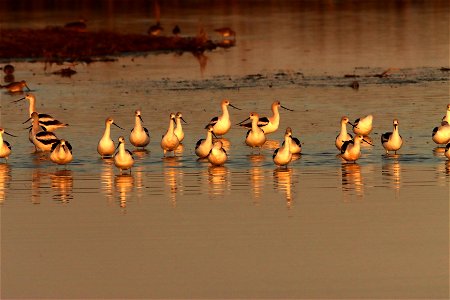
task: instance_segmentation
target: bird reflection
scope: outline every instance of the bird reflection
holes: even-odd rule
[[[176,207],[178,188],[180,186],[182,186],[182,180],[183,172],[181,168],[179,168],[180,164],[179,157],[163,157],[164,172],[165,180],[165,185],[170,188],[170,198],[173,206]]]
[[[7,164],[0,164],[0,204],[3,204],[6,199],[7,192],[9,188],[11,177],[11,170],[9,165]]]
[[[445,163],[445,173],[448,175],[450,175],[450,160],[447,160]]]
[[[113,203],[113,185],[114,171],[113,166],[114,168],[114,163],[112,158],[106,158],[102,159],[103,163],[102,166],[101,181],[102,191],[105,195],[105,197],[109,203]]]
[[[291,168],[276,168],[273,172],[274,189],[285,193],[285,196],[287,208],[291,208],[292,207],[293,197],[292,193],[293,181],[292,179],[293,175],[293,169]]]
[[[53,199],[66,203],[73,199],[73,178],[71,170],[59,170],[54,173],[50,175],[51,182],[51,186],[55,193],[53,196]]]
[[[437,157],[443,157],[445,152],[445,147],[438,147],[440,146],[433,148],[433,155]]]
[[[134,179],[133,175],[129,174],[123,174],[119,175],[116,175],[114,181],[116,193],[117,191],[119,198],[119,203],[120,207],[125,208],[127,204],[127,197],[129,193],[133,190],[134,183]]]
[[[225,191],[229,188],[229,171],[227,167],[223,166],[210,166],[208,169],[208,181],[210,189],[209,189],[211,197],[212,196],[223,196]]]
[[[359,164],[355,163],[349,164],[344,162],[341,167],[342,175],[342,190],[344,193],[344,200],[349,200],[346,198],[354,193],[359,197],[364,197],[364,189],[363,179],[361,175],[361,169]]]
[[[200,68],[200,72],[201,76],[203,76],[207,65],[208,59],[208,58],[204,53],[203,51],[193,51],[192,53],[193,55],[197,60],[199,64]]]
[[[35,168],[32,173],[31,188],[31,200],[33,204],[40,204],[40,200],[41,192],[43,185],[43,180],[48,177],[47,173],[40,170],[42,169],[39,168]]]
[[[399,156],[398,154],[392,154],[390,155],[385,157],[382,164],[382,173],[383,179],[387,180],[388,184],[392,186],[397,192],[400,188],[401,176],[401,167],[398,160]]]
[[[247,156],[252,166],[249,171],[251,186],[252,186],[253,196],[255,202],[258,202],[261,196],[264,185],[264,172],[262,168],[261,167],[262,162],[264,162],[265,158],[265,156],[261,154],[252,154]]]

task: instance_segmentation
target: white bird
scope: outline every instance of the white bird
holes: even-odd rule
[[[118,139],[119,144],[117,145],[118,150],[116,154],[115,152],[114,159],[114,163],[116,167],[120,169],[120,174],[122,174],[122,171],[125,170],[130,169],[130,173],[131,172],[131,168],[134,164],[134,160],[132,154],[129,150],[125,149],[125,138],[121,135]]]
[[[341,124],[341,128],[340,132],[336,138],[335,142],[335,146],[336,146],[338,150],[341,150],[343,144],[347,141],[352,140],[352,135],[347,133],[347,123],[348,123],[353,126],[353,124],[349,122],[349,118],[347,116],[343,116],[341,119],[340,124]]]
[[[437,127],[433,128],[432,139],[436,144],[446,144],[450,142],[450,126],[448,122],[446,121],[442,121],[441,126]]]
[[[28,120],[23,123],[25,123],[32,119],[32,123],[31,127],[29,131],[29,139],[35,146],[36,151],[51,151],[53,144],[59,141],[59,140],[53,132],[41,131],[41,128],[39,124],[39,117],[37,112],[33,112],[31,116]]]
[[[258,126],[259,116],[257,113],[253,112],[251,113],[250,114],[249,119],[251,119],[252,123],[252,127],[247,133],[245,141],[246,144],[251,147],[262,147],[266,140],[266,137],[264,131]]]
[[[121,129],[124,129],[118,125],[114,122],[113,118],[109,117],[105,120],[105,129],[104,133],[102,137],[99,141],[97,148],[98,153],[103,157],[110,157],[114,154],[115,150],[114,142],[113,141],[110,136],[111,124],[112,124]]]
[[[366,116],[365,117],[356,119],[352,125],[353,127],[353,132],[360,135],[367,136],[369,135],[373,128],[373,123],[372,125],[373,119],[373,115],[370,114]]]
[[[221,116],[212,118],[208,125],[212,125],[214,129],[214,134],[218,135],[216,136],[221,136],[227,133],[231,127],[231,123],[227,106],[230,106],[236,109],[240,110],[240,109],[231,104],[229,100],[225,99],[221,101],[221,107],[223,112]]]
[[[448,143],[445,148],[445,155],[450,161],[450,143]]]
[[[393,128],[394,126],[393,132],[387,132],[381,135],[381,142],[386,151],[386,155],[390,151],[394,151],[395,155],[397,152],[401,147],[403,143],[402,137],[401,137],[399,133],[398,126],[399,123],[397,119],[393,119]]]
[[[291,142],[291,136],[292,132],[290,128],[288,127],[285,132],[284,139],[284,141],[281,147],[275,150],[273,154],[273,160],[276,165],[281,166],[287,166],[287,165],[292,159],[292,154],[290,150]]]
[[[341,152],[341,157],[347,161],[351,162],[355,162],[356,160],[360,158],[361,154],[360,148],[361,142],[362,141],[364,141],[369,144],[373,145],[364,139],[362,135],[358,135],[352,140],[347,141],[342,145]]]
[[[72,152],[72,147],[69,142],[64,140],[65,139],[62,139],[57,142],[55,142],[52,146],[50,157],[51,161],[52,161],[57,164],[61,165],[70,163],[73,159]]]
[[[182,114],[181,112],[177,112],[175,116],[176,123],[176,127],[174,131],[178,138],[180,143],[183,141],[185,135],[183,131],[181,121],[182,121],[186,124],[188,123],[183,119]]]
[[[146,128],[142,126],[143,120],[141,116],[141,111],[136,109],[135,114],[135,125],[130,134],[129,141],[130,139],[131,144],[135,146],[136,147],[140,147],[144,148],[148,145],[150,141],[150,137],[149,132]]]
[[[162,139],[160,145],[164,152],[164,156],[165,156],[167,152],[174,151],[176,150],[180,143],[180,142],[177,136],[174,132],[174,127],[176,115],[172,112],[170,115],[169,127],[165,135],[162,136]]]
[[[3,134],[6,134],[15,137],[17,137],[11,134],[6,132],[3,128],[0,128],[0,158],[5,158],[6,161],[8,159],[11,152],[11,146],[7,141],[3,139]]]
[[[227,160],[227,154],[223,146],[222,142],[219,140],[215,142],[208,156],[208,160],[212,165],[216,166],[220,166],[224,164]]]
[[[289,126],[286,130],[286,132],[288,132],[291,142],[290,143],[290,152],[293,154],[300,154],[302,150],[302,148],[300,140],[298,138],[292,137],[292,130]],[[282,146],[284,146],[284,142],[285,143],[283,140]]]
[[[443,117],[442,121],[446,121],[446,122],[450,123],[450,104],[448,104],[447,107],[446,115]]]
[[[279,107],[289,111],[293,111],[294,110],[288,108],[281,105],[280,101],[274,101],[271,106],[271,107],[273,114],[271,117],[263,117],[259,118],[258,124],[264,132],[266,135],[274,132],[278,129],[280,120]],[[246,128],[251,128],[252,125],[251,122],[243,124],[241,124],[242,122],[237,125],[239,125]],[[242,121],[245,122],[246,120]]]
[[[206,130],[207,128],[207,132],[206,139],[201,139],[197,141],[195,148],[195,152],[198,157],[203,158],[207,157],[209,154],[213,146],[213,138],[212,138],[214,134],[213,131],[213,126],[211,125],[207,125]]]
[[[46,131],[52,132],[59,128],[61,128],[69,126],[69,124],[63,123],[58,120],[57,120],[50,115],[41,113],[38,114],[39,118],[39,125]],[[36,110],[36,98],[33,94],[29,93],[24,97],[14,101],[12,102],[17,102],[25,99],[29,101],[29,117],[31,118],[32,113],[37,111]]]

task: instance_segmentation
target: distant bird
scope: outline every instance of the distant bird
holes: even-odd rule
[[[373,145],[364,139],[362,135],[358,135],[352,140],[347,141],[342,145],[341,152],[341,157],[345,160],[349,162],[354,162],[361,157],[361,153],[360,149],[361,141],[364,141],[369,144]]]
[[[172,33],[176,36],[178,36],[181,32],[180,27],[177,25],[175,25],[172,31]]]
[[[280,120],[279,107],[289,111],[293,111],[293,110],[281,105],[281,101],[274,101],[271,106],[271,111],[272,109],[273,115],[270,117],[263,117],[259,118],[258,125],[263,130],[266,135],[274,132],[278,129]],[[247,128],[251,128],[252,124],[251,122],[243,124],[239,123],[240,126]]]
[[[347,123],[351,125],[353,125],[353,124],[349,122],[349,118],[347,116],[343,116],[340,121],[341,127],[340,133],[338,135],[335,140],[335,145],[339,151],[342,147],[344,143],[345,142],[353,139],[352,135],[347,133]]]
[[[146,128],[142,126],[143,121],[141,115],[141,111],[136,109],[135,114],[135,125],[131,132],[129,139],[132,145],[136,147],[140,147],[144,148],[145,147],[149,144],[150,140],[150,136],[149,132]]]
[[[159,20],[155,25],[150,26],[148,30],[148,34],[151,36],[158,36],[162,33],[163,29],[162,25],[161,27]]]
[[[4,158],[6,160],[8,159],[11,152],[11,146],[7,141],[3,139],[3,134],[6,134],[15,137],[17,137],[11,134],[6,132],[3,128],[0,128],[0,158]]]
[[[448,143],[445,148],[445,155],[450,161],[450,143]]]
[[[446,115],[443,117],[442,121],[446,121],[446,122],[450,123],[450,104],[448,104],[447,107]]]
[[[397,152],[401,147],[403,143],[403,141],[398,128],[399,123],[397,119],[393,119],[393,128],[394,126],[393,132],[387,132],[381,135],[381,142],[386,151],[386,154],[389,154],[389,151],[394,151],[395,155]]]
[[[252,122],[252,127],[247,133],[245,141],[246,144],[251,147],[257,147],[261,148],[264,143],[265,143],[266,139],[266,137],[264,131],[258,126],[259,116],[257,113],[253,112],[251,113],[249,118],[250,118]]]
[[[32,119],[32,125],[29,131],[29,139],[35,146],[36,151],[51,151],[53,144],[59,141],[58,137],[54,133],[45,131],[41,131],[41,128],[39,124],[39,117],[37,112],[33,112],[31,118],[25,121],[25,123]]]
[[[118,145],[118,151],[114,156],[114,163],[116,167],[120,169],[120,174],[122,174],[122,171],[130,169],[130,173],[131,171],[131,167],[132,167],[134,163],[134,159],[132,154],[129,150],[125,149],[125,140],[123,136],[120,136],[118,139],[119,144]]]
[[[39,119],[39,125],[46,131],[52,132],[59,128],[63,128],[64,127],[69,126],[69,124],[63,123],[58,120],[57,120],[50,115],[41,113],[38,113]],[[25,99],[29,101],[29,116],[31,117],[32,113],[37,111],[36,110],[36,99],[34,95],[30,93],[27,93],[24,97],[14,101],[12,102],[18,102]]]
[[[196,155],[200,158],[204,158],[208,156],[213,146],[213,138],[212,138],[214,134],[213,131],[213,126],[211,125],[207,125],[206,128],[207,130],[207,134],[206,139],[202,139],[198,140],[195,147],[195,151]]]
[[[174,127],[176,115],[173,113],[171,113],[169,119],[170,117],[169,125],[168,129],[165,135],[162,136],[162,139],[160,144],[165,156],[167,152],[169,152],[173,151],[175,156],[175,152],[174,152],[177,148],[179,146],[180,142],[177,136],[174,131]]]
[[[209,123],[208,125],[212,125],[214,130],[213,131],[215,135],[220,136],[221,136],[227,133],[231,127],[231,123],[227,106],[230,106],[236,109],[240,110],[240,108],[235,107],[237,106],[232,105],[228,99],[224,99],[221,103],[221,107],[223,112],[221,116],[219,117],[213,117]]]
[[[80,32],[85,32],[87,29],[86,20],[82,18],[80,20],[72,22],[66,23],[64,26],[65,29]]]
[[[118,125],[114,122],[113,118],[109,117],[105,120],[105,129],[104,133],[102,137],[99,141],[97,148],[98,153],[100,154],[102,158],[105,157],[110,157],[114,154],[115,150],[114,142],[113,141],[110,136],[110,133],[111,125],[114,125],[119,128],[123,130],[123,128]]]
[[[28,91],[30,91],[29,87],[27,85],[25,80],[23,80],[19,82],[12,82],[6,85],[0,85],[0,88],[4,88],[8,90],[10,93],[21,92],[22,92],[24,87],[26,87]]]
[[[14,73],[15,69],[13,65],[8,64],[4,66],[3,69],[3,70],[6,75],[10,75]]]
[[[290,151],[291,141],[291,136],[292,132],[290,128],[288,127],[285,132],[284,139],[284,141],[281,147],[275,150],[273,154],[273,160],[276,165],[281,166],[287,166],[287,165],[292,159],[292,152]]]
[[[236,36],[236,32],[229,27],[221,27],[223,28],[218,28],[213,30],[222,36],[222,38],[229,38],[231,37],[235,38]]]
[[[442,121],[440,126],[433,129],[432,138],[433,141],[437,144],[446,144],[450,142],[450,126],[448,122],[446,121]]]
[[[366,116],[361,118],[356,119],[353,124],[353,132],[360,135],[367,136],[369,135],[373,128],[372,121],[373,123],[373,115],[370,114]]]
[[[224,148],[223,147],[223,143],[219,140],[215,142],[207,158],[210,163],[215,166],[220,166],[224,164],[227,160],[228,157],[226,152]]]
[[[184,137],[185,135],[183,130],[181,121],[182,121],[186,124],[188,123],[183,119],[182,114],[181,112],[177,112],[175,116],[176,123],[176,127],[174,130],[175,135],[178,137],[180,144],[184,139]]]
[[[286,133],[288,133],[288,135],[291,141],[290,144],[290,152],[293,154],[300,154],[302,150],[302,148],[300,140],[298,138],[292,137],[292,130],[289,126],[286,130]],[[284,146],[285,142],[283,140],[282,146]]]
[[[72,147],[69,142],[64,140],[65,139],[61,139],[53,144],[51,149],[50,160],[55,163],[61,165],[62,165],[70,163],[73,159],[72,152]]]

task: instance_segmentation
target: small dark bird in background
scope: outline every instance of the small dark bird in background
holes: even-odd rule
[[[87,29],[86,20],[82,18],[78,21],[72,22],[65,24],[64,28],[70,30],[80,32],[85,32]]]
[[[174,29],[173,27],[172,33],[176,36],[177,36],[179,35],[181,31],[179,26],[177,25],[175,25]]]
[[[10,83],[15,81],[15,77],[13,73],[14,73],[15,70],[13,65],[8,64],[3,67],[4,74],[5,72],[4,80],[6,83]]]
[[[159,36],[163,30],[163,28],[160,24],[160,22],[158,22],[154,25],[150,26],[150,28],[148,30],[148,34],[152,36]]]

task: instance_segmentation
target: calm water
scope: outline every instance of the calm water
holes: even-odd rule
[[[449,102],[449,74],[438,69],[449,65],[449,5],[444,1],[359,4],[355,2],[255,2],[216,4],[201,9],[170,0],[161,6],[161,20],[168,28],[178,23],[186,34],[195,33],[201,23],[213,37],[212,28],[228,25],[237,30],[237,47],[205,54],[208,63],[202,72],[195,56],[166,54],[121,57],[117,62],[74,66],[78,73],[70,79],[50,74],[61,66],[45,70],[42,63],[15,62],[17,80],[26,80],[36,96],[38,110],[52,115],[71,125],[55,133],[71,142],[76,160],[66,168],[53,165],[47,158],[34,153],[23,124],[29,111],[25,102],[10,103],[23,96],[1,93],[1,125],[18,138],[7,137],[14,150],[9,162],[0,164],[1,256],[1,298],[104,298],[414,298],[449,298],[449,190],[450,164],[431,139],[432,128],[438,125]],[[230,159],[224,167],[212,167],[206,162],[195,160],[194,143],[205,136],[204,124],[220,113],[220,99],[227,98],[242,111],[229,109],[234,124],[248,117],[250,110],[270,116],[270,104],[277,99],[295,112],[281,110],[281,130],[272,134],[261,153],[244,146],[245,130],[235,126],[225,137]],[[118,2],[102,2],[90,11],[86,2],[50,9],[40,2],[33,10],[0,11],[1,26],[46,26],[85,16],[93,28],[138,32],[147,30],[152,5],[141,3],[124,7]],[[136,162],[131,175],[120,175],[110,160],[100,160],[95,148],[104,128],[104,119],[110,115],[125,131],[113,127],[111,136],[129,135],[136,108],[142,109],[144,121],[152,136],[148,151],[135,153]],[[334,145],[341,116],[348,115],[352,121],[371,112],[374,116],[373,147],[365,145],[357,164],[341,163]],[[176,158],[164,158],[158,142],[167,128],[169,112],[183,111],[186,137]],[[303,153],[285,169],[276,168],[272,161],[273,150],[278,147],[287,125],[303,143]],[[379,140],[382,133],[392,130],[392,119],[399,118],[404,144],[398,155],[386,156]],[[360,74],[358,91],[347,86],[355,79],[343,78],[343,74]],[[392,68],[389,78],[365,77]]]

